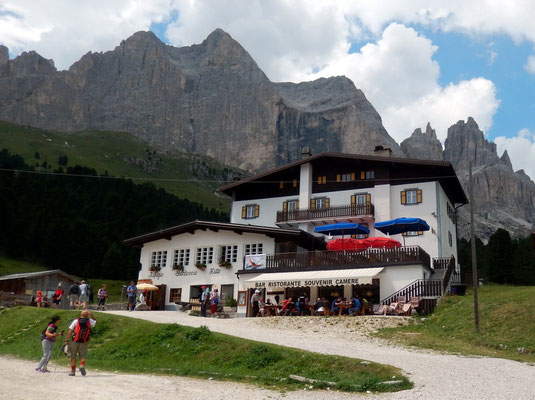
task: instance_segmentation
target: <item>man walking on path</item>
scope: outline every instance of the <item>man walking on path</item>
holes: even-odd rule
[[[84,376],[86,375],[85,364],[91,332],[91,330],[96,324],[96,320],[90,311],[84,310],[80,313],[80,318],[73,320],[69,327],[69,330],[67,336],[66,344],[68,344],[71,352],[71,372],[68,376],[75,376],[77,356],[79,355],[80,359],[80,373]]]
[[[70,308],[74,310],[77,306],[79,301],[80,291],[78,284],[78,282],[75,282],[70,286],[69,290],[69,294]]]
[[[133,311],[135,309],[136,303],[137,292],[137,288],[134,281],[131,281],[130,286],[129,285],[127,289],[128,305],[128,309],[129,311]]]

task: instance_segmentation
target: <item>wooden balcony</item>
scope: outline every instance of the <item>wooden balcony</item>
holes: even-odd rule
[[[430,269],[430,256],[423,249],[418,246],[406,246],[401,248],[391,249],[373,249],[349,251],[320,251],[289,253],[282,253],[266,256],[266,268],[258,270],[240,270],[239,273],[257,273],[306,271],[336,269],[364,268],[369,267],[400,265],[420,264]]]
[[[328,208],[318,209],[300,209],[288,211],[277,211],[276,223],[294,222],[316,220],[328,220],[340,218],[357,217],[373,216],[374,212],[374,206],[371,204],[357,205],[352,205],[332,206]]]

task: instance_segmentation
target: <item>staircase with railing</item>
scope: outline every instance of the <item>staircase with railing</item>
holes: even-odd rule
[[[397,302],[400,298],[404,298],[405,302],[410,302],[412,297],[417,297],[419,302],[419,307],[421,312],[428,314],[432,313],[442,296],[448,292],[450,286],[452,274],[455,268],[455,259],[453,256],[448,258],[433,259],[433,266],[440,270],[444,270],[439,279],[419,279],[413,282],[389,296],[381,301],[381,304],[388,305],[393,302]]]

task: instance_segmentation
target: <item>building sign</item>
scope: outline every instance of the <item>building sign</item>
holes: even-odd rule
[[[255,288],[263,288],[300,287],[323,286],[332,286],[351,285],[355,285],[359,284],[359,279],[361,284],[363,279],[363,278],[341,278],[339,279],[325,279],[297,280],[284,280],[280,281],[260,282],[255,282]]]
[[[210,268],[210,269],[209,273],[213,275],[220,274],[221,272],[222,271],[218,268]]]
[[[142,284],[144,283],[149,284],[153,284],[153,283],[152,279],[139,279],[137,282],[137,284]]]
[[[177,276],[182,276],[197,275],[197,271],[178,271],[174,274]]]
[[[266,267],[266,255],[264,254],[259,254],[255,255],[246,255],[245,258],[245,264],[244,268],[247,270],[265,269]]]

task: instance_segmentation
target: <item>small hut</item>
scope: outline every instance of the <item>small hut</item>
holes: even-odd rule
[[[34,294],[39,290],[44,293],[51,299],[57,286],[60,285],[64,292],[63,300],[60,307],[64,309],[68,307],[67,295],[69,287],[76,281],[76,278],[58,269],[51,270],[27,273],[23,273],[0,276],[0,300],[6,301],[9,299],[16,303],[15,299],[23,303],[29,302]]]

